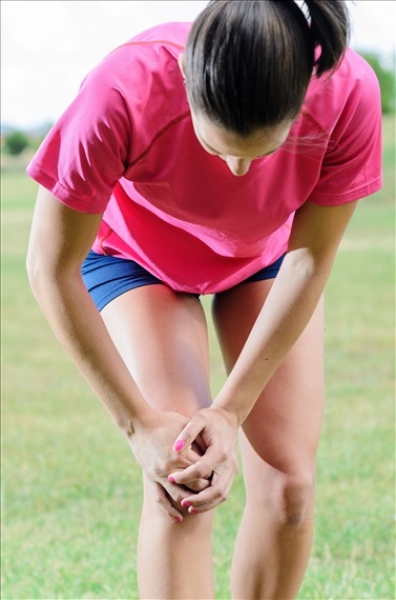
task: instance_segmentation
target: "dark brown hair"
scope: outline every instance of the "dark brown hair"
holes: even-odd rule
[[[349,23],[347,9],[343,0],[305,0],[305,12],[292,0],[212,0],[194,22],[188,38],[185,54],[186,80],[188,95],[192,108],[231,132],[244,137],[266,127],[270,127],[295,118],[301,108],[308,85],[314,72],[317,77],[336,68],[346,48],[349,34]]]

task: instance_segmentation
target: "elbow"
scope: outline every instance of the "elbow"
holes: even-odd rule
[[[52,257],[46,250],[46,248],[39,247],[31,243],[29,246],[26,257],[25,265],[28,281],[30,288],[37,300],[45,295],[48,290],[48,286],[55,282],[56,278],[56,266]]]
[[[295,250],[289,251],[288,255],[289,263],[291,269],[296,272],[300,272],[307,279],[314,277],[320,279],[327,279],[331,270],[333,262],[333,258],[325,254],[316,254],[307,248],[300,248]]]
[[[29,246],[26,257],[25,266],[26,271],[29,284],[32,290],[34,286],[35,278],[37,275],[37,263],[35,259],[34,253]]]
[[[31,290],[36,298],[40,295],[39,293],[41,285],[43,278],[43,273],[44,269],[40,265],[40,261],[36,253],[29,249],[26,258],[25,266],[27,275],[28,282]]]
[[[28,250],[26,257],[25,266],[29,285],[33,294],[39,303],[46,301],[47,297],[55,295],[61,294],[71,285],[73,286],[81,281],[81,265],[80,261],[68,261],[61,258],[57,254],[53,255],[44,248],[31,245]]]

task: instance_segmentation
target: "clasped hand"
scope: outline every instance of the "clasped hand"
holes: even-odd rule
[[[129,440],[132,451],[140,464],[151,486],[151,490],[162,509],[174,520],[181,521],[188,510],[190,514],[205,512],[214,508],[227,498],[238,468],[236,445],[238,427],[235,418],[226,410],[217,408],[201,409],[190,419],[176,413],[165,412],[157,413],[151,423],[137,429]]]

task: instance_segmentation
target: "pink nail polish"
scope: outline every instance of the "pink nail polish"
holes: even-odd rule
[[[168,481],[172,483],[176,483],[174,478],[172,476],[168,476]]]
[[[191,503],[189,501],[185,500],[184,499],[181,503],[181,505],[185,508],[187,508],[191,506]]]
[[[174,520],[178,523],[182,522],[183,519],[179,517],[174,517]]]
[[[185,446],[185,442],[183,440],[179,440],[175,443],[174,447],[175,451],[181,451]]]
[[[193,508],[194,509],[192,509],[188,512],[191,514],[198,514],[198,511],[197,510]]]

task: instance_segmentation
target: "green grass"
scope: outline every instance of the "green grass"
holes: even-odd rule
[[[140,473],[123,439],[58,344],[34,300],[27,283],[24,266],[28,234],[36,187],[21,170],[7,168],[2,171],[2,461],[3,524],[2,529],[2,596],[3,600],[102,599],[132,600],[137,598],[135,569],[137,528],[141,493]],[[395,119],[389,116],[384,123],[384,158],[385,184],[382,191],[361,203],[342,244],[326,292],[326,350],[327,408],[319,453],[315,542],[310,564],[299,598],[306,600],[391,600],[395,597],[394,398],[395,363],[394,278]],[[237,477],[229,500],[216,511],[214,545],[218,600],[229,598],[229,571],[232,547],[243,503],[242,475]],[[220,388],[225,374],[211,327],[212,384],[214,393]],[[204,298],[204,305],[209,314],[209,298]]]

